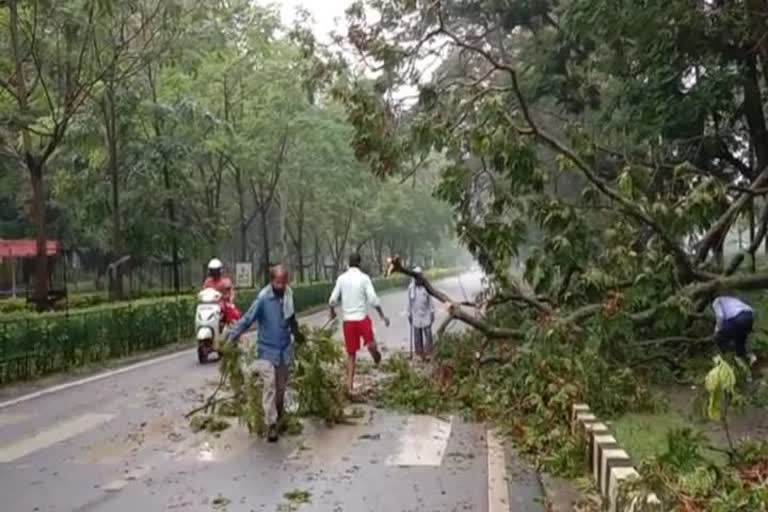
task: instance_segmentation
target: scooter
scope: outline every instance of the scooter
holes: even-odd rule
[[[224,332],[223,312],[221,302],[222,294],[216,290],[211,288],[207,288],[198,293],[198,304],[196,309],[195,324],[196,336],[198,343],[197,353],[199,363],[204,364],[208,362],[210,354],[216,353],[219,358],[221,357],[220,348]]]

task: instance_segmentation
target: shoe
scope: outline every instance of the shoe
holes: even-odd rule
[[[272,443],[276,443],[278,441],[279,437],[277,425],[274,424],[269,426],[268,431],[267,438],[268,442]]]
[[[377,347],[373,347],[370,351],[371,354],[373,358],[375,365],[379,365],[381,361],[382,357],[380,352]]]

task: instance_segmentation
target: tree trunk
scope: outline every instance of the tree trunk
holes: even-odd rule
[[[27,157],[30,174],[32,193],[32,215],[36,236],[36,253],[34,269],[33,300],[39,309],[44,309],[47,305],[49,286],[47,243],[45,212],[46,199],[43,181],[43,166],[32,158]]]
[[[298,213],[296,225],[297,234],[296,235],[296,247],[299,270],[299,274],[300,282],[304,282],[306,277],[305,269],[304,246],[304,239],[303,235],[304,229],[304,199],[302,195],[299,200]]]
[[[43,179],[45,163],[43,159],[36,159],[33,154],[33,146],[29,131],[22,128],[21,135],[25,163],[29,171],[32,193],[32,218],[36,236],[36,251],[33,284],[33,299],[39,309],[46,307],[49,288],[46,225],[45,213],[46,201]],[[19,37],[19,27],[18,4],[17,0],[12,0],[7,3],[9,11],[9,28],[11,44],[11,50],[15,71],[16,99],[20,111],[26,114],[28,103],[27,86]]]
[[[172,274],[173,288],[176,293],[179,293],[181,288],[179,266],[179,252],[178,241],[176,233],[177,226],[176,207],[174,199],[171,196],[172,187],[170,175],[170,170],[165,155],[163,155],[164,162],[163,167],[163,172],[164,186],[169,197],[168,198],[166,204],[168,218],[171,229],[171,235],[170,239],[171,245],[171,252]]]
[[[753,245],[755,236],[755,202],[754,198],[750,201],[749,212],[749,234],[750,248]],[[754,273],[756,272],[756,263],[755,254],[753,251],[750,255],[751,263],[751,272]]]
[[[725,241],[726,237],[724,232],[714,249],[714,259],[716,268],[718,272],[722,271],[724,267],[724,249]]]
[[[313,261],[314,265],[314,281],[320,281],[320,274],[319,270],[320,262],[320,248],[319,235],[315,232],[314,239]]]
[[[113,261],[117,261],[124,256],[123,234],[120,201],[119,167],[118,162],[118,139],[114,89],[112,82],[107,87],[103,107],[108,158],[108,167],[111,184],[112,220],[112,243]],[[109,284],[109,296],[114,300],[123,298],[124,294],[123,277],[124,273],[122,265],[117,265],[114,275]]]
[[[266,209],[260,209],[259,213],[261,229],[262,243],[262,268],[265,285],[270,281],[270,251],[269,230],[268,215],[269,211]]]

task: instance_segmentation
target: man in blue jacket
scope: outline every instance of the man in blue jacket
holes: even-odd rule
[[[228,335],[229,341],[235,341],[255,322],[258,328],[255,362],[247,369],[258,374],[263,384],[263,404],[265,417],[268,427],[268,442],[275,442],[279,439],[277,425],[284,412],[284,398],[289,376],[289,369],[293,359],[293,338],[299,336],[298,324],[295,313],[292,292],[289,286],[289,274],[285,267],[279,265],[272,268],[270,273],[271,283],[262,289],[245,315],[237,322]]]

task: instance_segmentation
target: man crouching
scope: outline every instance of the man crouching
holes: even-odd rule
[[[241,335],[255,323],[258,327],[256,351],[256,359],[250,369],[259,375],[263,384],[263,404],[265,419],[268,426],[267,438],[269,442],[277,442],[279,433],[277,425],[284,412],[284,398],[287,386],[290,366],[293,359],[293,339],[299,336],[298,324],[295,313],[292,292],[289,286],[289,273],[281,264],[272,268],[270,272],[271,282],[259,292],[255,300],[246,313],[235,325],[228,335],[228,339],[233,342],[238,340]]]

